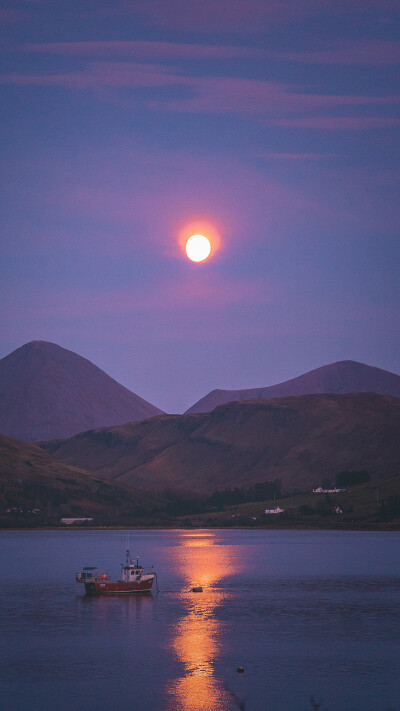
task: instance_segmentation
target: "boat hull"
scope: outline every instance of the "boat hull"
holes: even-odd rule
[[[127,582],[121,581],[89,582],[85,583],[85,588],[87,596],[88,595],[119,594],[151,593],[154,577],[152,577],[147,580]]]

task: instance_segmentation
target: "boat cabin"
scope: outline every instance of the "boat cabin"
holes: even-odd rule
[[[88,583],[100,581],[103,582],[109,579],[109,575],[105,573],[100,574],[97,567],[87,566],[89,567],[84,567],[82,572],[76,574],[76,582],[84,583]]]
[[[88,582],[92,582],[99,577],[98,568],[92,566],[84,567],[82,572],[76,574],[76,578],[77,582],[81,582],[84,583]]]
[[[139,563],[134,564],[131,562],[128,564],[122,565],[121,576],[121,581],[126,582],[133,582],[141,579],[143,571],[143,567],[137,564]]]

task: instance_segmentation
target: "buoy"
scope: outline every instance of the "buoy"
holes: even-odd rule
[[[203,592],[203,588],[200,586],[196,586],[198,587],[194,587],[191,589],[191,593],[192,592],[198,593]]]
[[[240,673],[244,673],[244,667],[240,666],[237,668],[237,672]]]

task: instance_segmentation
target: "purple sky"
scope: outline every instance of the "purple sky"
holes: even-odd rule
[[[83,0],[8,0],[1,8],[2,189],[2,238],[0,358],[31,339],[51,340],[88,358],[133,391],[170,413],[183,411],[211,389],[267,386],[336,360],[354,359],[399,373],[399,236],[400,14],[398,0]],[[186,225],[208,223],[220,234],[220,247],[205,264],[190,263],[178,242]]]

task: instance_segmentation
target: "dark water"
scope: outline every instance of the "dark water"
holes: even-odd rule
[[[0,532],[0,643],[1,711],[79,711],[113,711],[118,709],[211,711],[237,709],[243,699],[246,711],[311,710],[310,695],[322,701],[321,711],[358,711],[400,709],[400,533],[273,531],[135,531],[130,534],[130,551],[157,569],[161,593],[150,596],[85,598],[83,588],[75,583],[75,573],[84,565],[99,565],[117,576],[126,545],[126,535],[119,531],[66,531],[54,532]],[[188,590],[195,585],[203,585],[204,593],[194,594]],[[240,664],[246,669],[243,675],[235,671]]]

